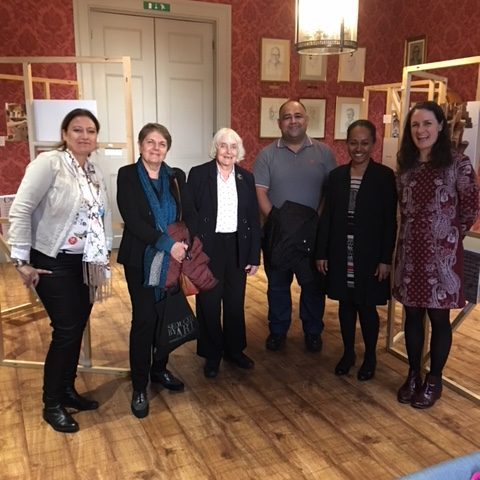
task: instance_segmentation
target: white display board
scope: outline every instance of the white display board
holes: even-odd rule
[[[480,161],[480,101],[471,101],[467,103],[467,112],[472,121],[472,128],[464,128],[462,139],[464,141],[468,141],[468,147],[466,148],[464,153],[470,158],[476,172],[479,173]]]
[[[60,127],[63,120],[67,113],[74,109],[79,108],[87,109],[97,116],[97,102],[94,100],[48,100],[41,99],[37,100],[33,100],[33,106],[34,142],[58,142],[61,140],[60,133]]]

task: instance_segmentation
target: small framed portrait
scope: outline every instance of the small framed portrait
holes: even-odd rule
[[[353,122],[361,118],[363,107],[363,98],[349,97],[337,97],[336,101],[335,122],[334,140],[339,140],[346,139],[348,126]]]
[[[299,79],[309,81],[326,81],[327,67],[327,55],[311,55],[301,54],[300,58]]]
[[[416,37],[408,38],[405,43],[404,66],[409,66],[421,64],[426,63],[426,36],[418,36]]]
[[[351,53],[343,54],[339,55],[338,82],[364,82],[366,48],[358,48],[357,50]]]
[[[325,138],[325,111],[326,99],[300,99],[300,102],[304,105],[307,112],[308,118],[308,124],[307,133],[310,137],[317,138]]]
[[[290,78],[290,40],[278,39],[262,38],[261,45],[261,81],[289,82]]]
[[[6,141],[13,142],[21,142],[28,141],[28,132],[26,108],[25,104],[13,103],[6,103],[5,106],[6,123],[7,129]]]
[[[275,138],[280,136],[280,132],[278,124],[279,110],[281,105],[286,102],[289,98],[279,98],[261,97],[260,106],[260,138]]]

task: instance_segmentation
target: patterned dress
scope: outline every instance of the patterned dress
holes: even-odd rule
[[[396,254],[393,296],[405,306],[447,309],[462,308],[465,304],[463,289],[463,237],[475,221],[479,208],[479,191],[475,173],[468,157],[455,153],[453,165],[444,169],[433,169],[429,163],[420,164],[407,172],[400,175],[397,180],[401,221]]]

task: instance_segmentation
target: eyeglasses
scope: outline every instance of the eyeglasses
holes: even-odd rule
[[[220,150],[231,151],[236,151],[238,150],[238,146],[239,145],[235,144],[220,143],[217,148]]]

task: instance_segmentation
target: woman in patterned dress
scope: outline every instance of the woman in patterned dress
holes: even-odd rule
[[[476,219],[478,211],[478,187],[475,173],[468,157],[452,150],[448,133],[447,123],[443,110],[434,102],[429,101],[416,104],[408,114],[398,158],[398,186],[401,223],[396,254],[393,295],[405,307],[405,340],[410,369],[406,380],[396,395],[400,403],[409,403],[416,408],[429,408],[440,398],[442,390],[442,372],[448,357],[452,341],[452,333],[449,315],[452,308],[462,308],[465,304],[463,289],[463,238]],[[430,359],[430,371],[422,384],[421,371],[422,351],[425,339],[423,320],[426,312],[431,323]]]
[[[339,316],[344,352],[335,369],[335,375],[346,375],[355,362],[355,339],[357,314],[359,318],[365,347],[364,359],[356,377],[362,381],[370,380],[375,375],[376,361],[376,348],[379,331],[379,318],[376,305],[386,304],[390,296],[390,273],[396,235],[396,221],[397,197],[394,172],[388,167],[373,161],[371,155],[376,137],[376,127],[367,120],[357,120],[347,128],[347,147],[351,160],[349,164],[339,166],[330,173],[324,211],[321,217],[316,249],[317,269],[326,276],[327,293],[329,297],[339,301]]]

